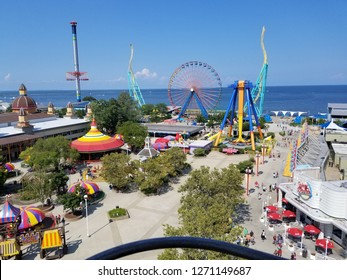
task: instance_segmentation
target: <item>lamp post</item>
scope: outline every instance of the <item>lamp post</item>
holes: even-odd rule
[[[265,162],[265,158],[264,160],[265,156],[265,152],[266,150],[265,144],[262,144],[261,148],[262,154],[262,162],[264,165]]]
[[[329,240],[330,239],[326,238],[326,242],[325,253],[325,259],[327,259],[327,254],[328,256],[327,252],[328,254],[328,248]]]
[[[246,196],[250,195],[249,194],[249,187],[251,170],[248,166],[245,171],[246,177]]]
[[[260,175],[259,174],[259,165],[260,155],[258,151],[256,151],[256,157],[255,155],[256,159],[256,176]]]
[[[88,216],[88,203],[87,198],[88,200],[88,195],[84,195],[85,204],[86,212],[86,221],[87,233],[87,237],[90,237],[89,233],[89,229]]]

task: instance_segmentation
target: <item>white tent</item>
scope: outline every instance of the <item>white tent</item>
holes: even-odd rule
[[[345,131],[345,129],[339,126],[332,121],[330,123],[326,128],[328,130],[334,130]]]

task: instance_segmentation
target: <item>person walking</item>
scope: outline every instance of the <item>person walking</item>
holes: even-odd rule
[[[264,230],[262,230],[261,237],[262,241],[266,240],[266,234]]]

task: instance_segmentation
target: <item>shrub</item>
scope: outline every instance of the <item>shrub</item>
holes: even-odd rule
[[[193,153],[195,154],[193,155],[199,157],[206,156],[206,150],[202,148],[197,148],[195,149],[194,149]]]
[[[267,135],[268,138],[270,135],[273,140],[275,137],[275,133],[273,132],[268,132]]]
[[[117,208],[113,209],[109,211],[108,212],[109,217],[112,218],[116,218],[118,217],[127,215],[127,213],[126,209],[122,208]]]
[[[252,169],[253,167],[253,162],[250,160],[245,160],[247,161],[243,161],[237,164],[237,167],[241,173],[245,173],[245,171],[247,167]]]

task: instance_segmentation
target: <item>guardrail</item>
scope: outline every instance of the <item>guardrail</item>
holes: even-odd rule
[[[176,248],[186,248],[210,250],[231,255],[242,259],[255,260],[285,260],[285,259],[274,255],[235,244],[217,240],[197,237],[163,237],[159,238],[155,238],[137,241],[125,244],[106,250],[86,259],[89,260],[113,260],[137,253],[159,249]]]

